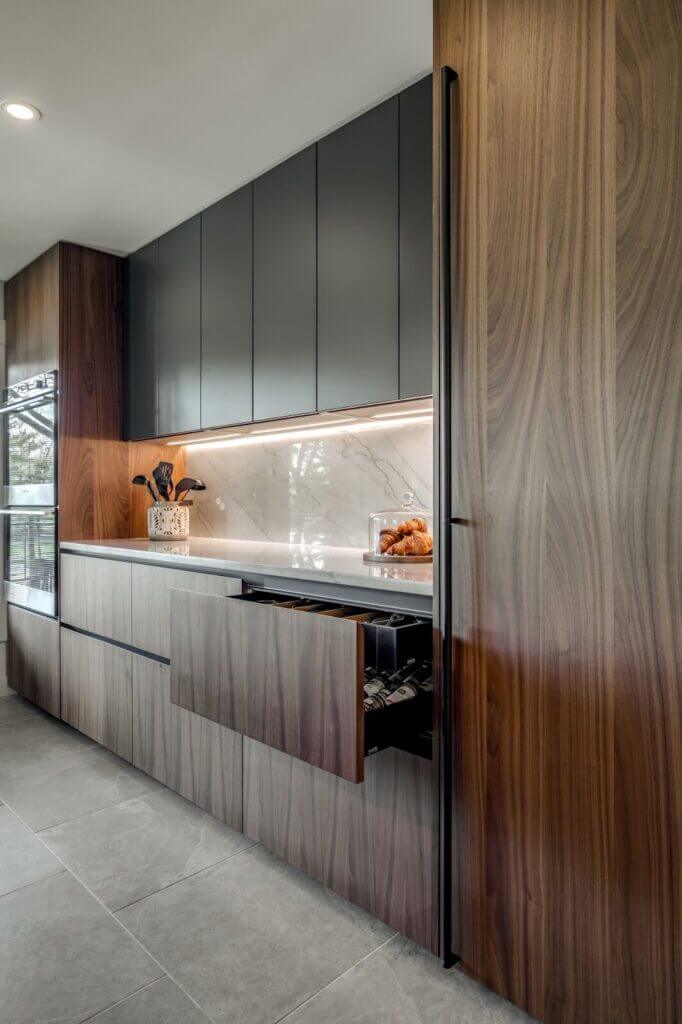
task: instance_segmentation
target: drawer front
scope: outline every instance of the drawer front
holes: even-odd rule
[[[362,907],[423,946],[437,952],[438,925],[437,900],[436,818],[437,814],[432,765],[428,761],[397,750],[386,750],[366,761],[364,784],[359,787],[251,740],[244,739],[244,833],[341,896]]]
[[[242,590],[242,581],[234,578],[162,567],[132,564],[132,645],[137,648],[170,659],[170,590],[176,588],[194,592],[225,596],[239,594]]]
[[[131,644],[131,564],[120,561],[64,553],[61,557],[60,590],[60,615],[62,622],[126,644]]]
[[[61,633],[61,716],[63,720],[126,760],[132,761],[132,656],[129,652],[101,641],[62,628]]]
[[[253,603],[243,600],[172,591],[171,698],[173,703],[351,781],[360,782],[363,778],[364,723],[362,716],[362,688],[365,639],[359,622]]]
[[[170,704],[170,667],[140,656],[132,655],[133,721],[133,764],[137,767],[217,818],[238,829],[242,830],[242,737],[223,726]]]
[[[55,620],[10,604],[7,608],[7,679],[9,686],[25,698],[56,717],[60,717],[60,676],[59,623]]]

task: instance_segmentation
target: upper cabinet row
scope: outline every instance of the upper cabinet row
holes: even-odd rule
[[[430,75],[394,98],[369,111],[135,253],[126,260],[126,438],[137,439],[326,410],[372,404],[427,395],[432,391],[432,102]]]

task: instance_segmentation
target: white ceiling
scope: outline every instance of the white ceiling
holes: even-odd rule
[[[60,238],[123,253],[133,250],[429,70],[432,59],[431,0],[2,0],[0,7],[0,99],[24,99],[44,112],[41,121],[27,125],[0,115],[0,281],[6,279]]]

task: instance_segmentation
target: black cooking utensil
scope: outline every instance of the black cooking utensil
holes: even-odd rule
[[[166,501],[170,500],[169,485],[172,478],[173,464],[162,460],[153,471],[153,477],[160,495]]]
[[[146,486],[152,498],[155,503],[159,500],[152,487],[150,482],[146,476],[142,475],[136,475],[131,482],[136,485]]]
[[[182,478],[176,486],[174,498],[177,501],[182,500],[185,494],[192,490],[200,491],[206,489],[206,485],[202,481],[191,478]]]

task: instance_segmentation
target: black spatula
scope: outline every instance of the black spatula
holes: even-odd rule
[[[166,501],[170,500],[169,486],[172,478],[173,464],[161,461],[153,471],[153,477],[160,495]]]

